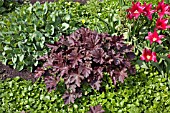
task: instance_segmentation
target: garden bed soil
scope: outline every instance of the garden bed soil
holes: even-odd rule
[[[7,79],[8,78],[13,78],[18,76],[26,80],[31,80],[33,82],[37,81],[36,80],[33,75],[34,74],[26,70],[20,71],[15,70],[17,69],[13,69],[8,66],[5,65],[0,62],[0,79],[3,80]]]

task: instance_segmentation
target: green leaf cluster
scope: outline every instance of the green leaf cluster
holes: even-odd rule
[[[17,3],[19,2],[15,2],[18,0],[0,0],[0,16],[4,15],[10,12],[15,9],[15,8],[21,6]]]
[[[61,93],[62,93],[64,89],[62,85],[59,84],[58,90],[54,92],[49,93],[46,91],[45,84],[44,85],[43,81],[38,81],[34,83],[34,84],[30,81],[23,80],[17,77],[13,79],[8,79],[5,81],[1,81],[0,84],[0,90],[1,88],[0,95],[0,102],[1,106],[0,108],[1,112],[11,113],[12,112],[19,113],[24,110],[26,112],[34,113],[41,112],[50,112],[48,113],[61,112],[66,113],[67,111],[67,106],[64,106],[64,103],[62,98],[60,97],[62,96]]]
[[[109,112],[122,113],[153,113],[151,112],[158,113],[165,113],[170,112],[170,105],[169,101],[170,99],[169,80],[170,79],[161,77],[158,73],[158,71],[155,71],[153,67],[150,69],[146,69],[148,70],[138,67],[140,66],[136,64],[137,72],[136,76],[131,76],[125,80],[125,84],[122,84],[118,85],[118,87],[113,89],[112,87],[111,89],[112,84],[102,84],[107,87],[105,93],[101,93],[96,96],[96,101],[100,101],[101,104],[104,109]],[[116,89],[116,93],[115,90],[115,89]]]

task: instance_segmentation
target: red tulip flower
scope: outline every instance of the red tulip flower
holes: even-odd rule
[[[161,39],[164,38],[164,35],[158,35],[157,31],[155,29],[153,33],[149,32],[148,34],[149,35],[144,38],[147,39],[150,41],[150,44],[154,43],[152,42],[156,42],[160,44],[161,44]]]
[[[131,8],[127,9],[127,12],[130,13],[126,16],[130,19],[134,18],[137,19],[140,15],[141,13],[142,15],[144,7],[142,6],[141,6],[140,2],[135,2],[137,3],[132,2],[132,4],[133,4]]]
[[[168,19],[158,18],[156,24],[156,28],[162,30],[166,30],[164,29],[170,28],[170,26],[166,24],[168,24]]]
[[[155,11],[156,10],[151,10],[152,8],[152,4],[148,4],[147,6],[146,1],[143,6],[144,6],[143,15],[144,13],[145,17],[146,15],[149,20],[152,20],[152,15]]]
[[[162,1],[158,3],[158,5],[156,9],[160,18],[161,18],[166,14],[170,14],[169,10],[168,12],[169,8],[169,5],[164,3],[164,0],[162,0]]]
[[[147,62],[152,61],[157,62],[156,56],[156,52],[152,52],[151,50],[145,48],[143,51],[142,56],[140,58],[141,60],[145,60]]]
[[[170,58],[170,54],[168,54],[167,57]]]

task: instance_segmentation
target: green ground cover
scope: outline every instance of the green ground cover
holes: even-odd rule
[[[84,89],[83,96],[76,100],[74,104],[64,105],[64,102],[62,98],[62,94],[64,93],[64,87],[62,82],[57,86],[57,90],[55,90],[50,93],[48,93],[45,87],[43,80],[40,80],[33,84],[32,82],[23,80],[18,78],[5,80],[6,81],[1,81],[0,88],[0,92],[1,106],[0,108],[2,113],[4,112],[8,113],[13,112],[20,112],[23,110],[27,112],[34,113],[45,113],[49,112],[54,113],[54,112],[63,113],[85,113],[89,110],[89,106],[93,106],[101,104],[106,113],[112,112],[113,113],[143,113],[141,112],[150,113],[166,113],[170,112],[170,93],[169,89],[170,83],[166,78],[162,78],[157,72],[153,72],[152,70],[148,70],[144,71],[141,70],[137,75],[129,77],[125,80],[124,84],[119,84],[119,87],[117,91],[115,91],[115,88],[109,79],[108,82],[104,82],[103,85],[106,89],[106,93],[102,92],[94,91],[90,88]],[[91,95],[88,94],[91,93]]]

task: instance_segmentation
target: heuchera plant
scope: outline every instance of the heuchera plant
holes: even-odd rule
[[[101,105],[98,105],[94,106],[90,106],[90,111],[87,113],[104,113],[106,111],[103,110]]]
[[[38,59],[44,61],[43,67],[39,67],[35,72],[35,77],[41,77],[42,75],[46,75],[44,79],[47,87],[48,91],[55,89],[58,82],[62,79],[64,79],[67,90],[63,96],[66,104],[72,102],[73,104],[75,98],[81,97],[81,85],[88,82],[93,89],[99,90],[102,80],[103,76],[103,72],[108,72],[115,86],[117,81],[124,82],[124,78],[128,76],[128,73],[133,74],[135,73],[135,69],[131,64],[131,60],[135,57],[132,51],[132,46],[128,45],[123,42],[123,35],[119,36],[111,36],[106,33],[99,34],[96,32],[86,28],[82,28],[77,30],[69,36],[60,36],[59,41],[54,44],[46,44],[51,50],[50,54],[44,56]]]
[[[170,73],[170,59],[167,58],[169,58],[169,45],[170,39],[167,38],[168,35],[169,37],[169,33],[168,31],[170,27],[169,23],[168,25],[168,21],[170,14],[170,5],[164,3],[164,0],[163,0],[157,4],[159,5],[155,7],[154,6],[154,11],[152,8],[152,4],[146,4],[146,1],[143,5],[139,2],[135,2],[137,3],[132,2],[132,7],[128,9],[127,10],[128,14],[127,15],[128,19],[133,21],[134,23],[133,25],[136,27],[132,28],[132,37],[137,37],[138,39],[137,44],[134,45],[137,45],[137,48],[145,47],[144,48],[142,51],[142,55],[140,57],[140,59],[146,61],[146,62],[153,61],[151,64],[157,67],[161,72],[164,76],[164,72],[169,73]],[[162,66],[162,62],[163,60],[164,64]],[[143,36],[143,39],[140,38]],[[152,50],[154,51],[156,52],[152,52]],[[161,67],[159,66],[161,63]],[[162,69],[166,69],[165,71]],[[148,36],[146,34],[147,32]],[[148,40],[148,42],[145,41]],[[140,35],[141,33],[141,37]]]

